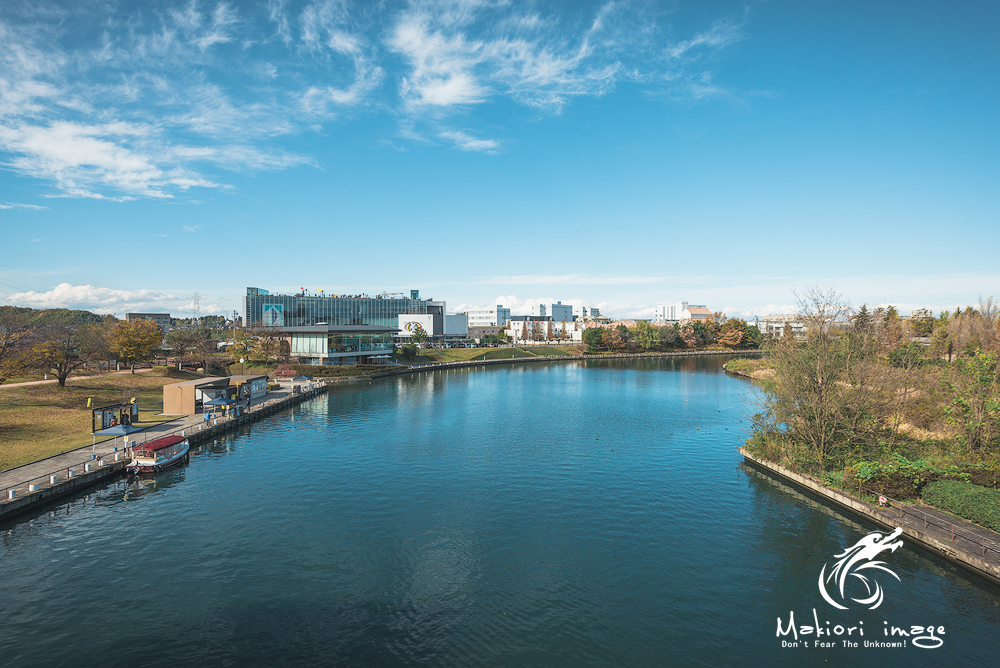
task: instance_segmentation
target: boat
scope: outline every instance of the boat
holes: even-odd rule
[[[158,472],[182,463],[188,458],[190,445],[186,438],[179,436],[166,436],[132,447],[131,461],[127,467],[130,472],[137,473],[143,473]]]

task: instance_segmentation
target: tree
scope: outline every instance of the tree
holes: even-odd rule
[[[265,364],[272,359],[280,359],[283,353],[285,341],[279,328],[261,325],[254,327],[252,333],[254,340],[253,348],[251,352],[256,359],[262,359]]]
[[[42,328],[40,332],[41,342],[34,346],[31,355],[35,364],[47,372],[55,375],[60,387],[64,387],[67,379],[74,371],[85,366],[90,360],[98,357],[106,350],[105,331],[101,326],[96,324],[84,325],[70,323],[49,325]]]
[[[729,348],[735,349],[744,347],[743,345],[745,334],[746,324],[742,320],[733,318],[726,321],[721,328],[717,340],[722,345]]]
[[[411,361],[417,356],[418,350],[415,344],[409,343],[411,344],[404,344],[400,350],[401,354],[407,361]]]
[[[1000,445],[1000,356],[994,353],[979,352],[972,356],[959,358],[955,363],[949,384],[953,397],[946,411],[949,423],[960,428],[963,444],[975,453],[989,450],[996,451]]]
[[[649,350],[658,344],[660,339],[659,334],[649,321],[641,320],[636,323],[631,332],[631,338],[635,341],[645,350]]]
[[[112,326],[108,336],[111,350],[130,366],[132,373],[134,373],[136,363],[150,359],[154,351],[163,341],[163,336],[158,326],[154,322],[147,320],[131,320],[116,323]]]
[[[411,339],[417,346],[422,347],[427,341],[429,337],[426,331],[421,326],[417,325],[417,329],[412,335]]]
[[[166,335],[164,341],[171,349],[175,356],[183,357],[188,353],[194,350],[197,344],[198,335],[196,330],[175,328]]]
[[[679,327],[675,322],[674,324],[665,326],[659,328],[659,344],[668,348],[674,348],[681,344],[681,340]]]
[[[597,327],[591,327],[584,329],[582,336],[583,342],[586,343],[591,351],[596,351],[602,345],[602,336],[603,328]]]
[[[21,375],[31,364],[31,348],[30,341],[33,330],[29,311],[11,306],[0,306],[0,384],[10,378]]]

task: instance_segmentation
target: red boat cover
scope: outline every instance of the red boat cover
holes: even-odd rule
[[[136,451],[152,452],[172,446],[185,440],[185,438],[180,436],[168,436],[156,439],[134,447],[135,452]]]

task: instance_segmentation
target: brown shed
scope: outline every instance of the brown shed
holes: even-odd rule
[[[229,377],[207,377],[163,386],[163,413],[170,415],[192,415],[197,413],[197,402],[224,394],[228,397],[232,393],[228,389],[230,382]]]

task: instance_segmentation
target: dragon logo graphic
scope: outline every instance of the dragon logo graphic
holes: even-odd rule
[[[885,572],[900,580],[898,576],[886,566],[883,561],[873,561],[880,553],[886,550],[894,551],[903,545],[902,540],[895,540],[902,534],[902,529],[897,527],[892,533],[873,532],[860,539],[855,545],[836,555],[836,560],[828,575],[826,571],[828,563],[823,565],[818,582],[820,593],[826,601],[836,608],[846,610],[849,606],[836,602],[827,587],[833,583],[834,594],[843,602],[847,602],[849,597],[844,594],[849,575],[860,580],[867,591],[867,596],[863,598],[849,598],[853,602],[870,606],[869,609],[876,609],[883,601],[883,590],[871,574],[867,575],[858,572],[869,569],[877,569]]]

